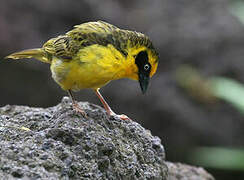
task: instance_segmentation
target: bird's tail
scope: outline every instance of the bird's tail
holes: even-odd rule
[[[41,48],[37,48],[35,49],[29,49],[13,53],[5,57],[7,60],[7,58],[14,59],[32,58],[34,58],[41,61],[45,63],[50,63],[51,61],[49,57],[47,52],[46,52]]]

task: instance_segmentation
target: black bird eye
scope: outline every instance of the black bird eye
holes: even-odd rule
[[[144,70],[147,71],[150,69],[150,65],[149,64],[145,64],[144,66]]]

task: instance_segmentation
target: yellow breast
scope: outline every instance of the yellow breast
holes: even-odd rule
[[[57,58],[53,58],[51,66],[52,75],[54,79],[65,91],[70,89],[74,90],[78,90],[86,88],[91,88],[95,89],[103,86],[107,83],[112,80],[123,78],[131,76],[132,79],[136,79],[136,68],[133,62],[126,58],[117,50],[111,45],[106,46],[102,46],[95,44],[97,45],[92,45],[85,48],[81,49],[73,59],[65,61]]]

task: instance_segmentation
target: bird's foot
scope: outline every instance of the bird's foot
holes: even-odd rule
[[[113,112],[109,113],[110,118],[111,116],[120,118],[122,120],[131,120],[129,117],[123,114],[119,115]]]
[[[95,89],[95,92],[98,97],[102,103],[104,107],[107,112],[108,116],[111,117],[111,116],[120,118],[122,120],[129,120],[131,119],[127,116],[123,114],[122,115],[118,115],[112,111],[112,110],[109,106],[107,102],[106,102],[102,96],[99,91],[99,89]]]
[[[81,113],[86,119],[87,117],[87,115],[85,111],[79,106],[77,102],[76,102],[72,104],[73,108],[76,112]]]

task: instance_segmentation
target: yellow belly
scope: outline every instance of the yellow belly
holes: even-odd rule
[[[86,48],[80,50],[76,57],[71,60],[61,60],[55,57],[52,59],[51,66],[52,76],[57,83],[65,90],[80,90],[86,88],[91,88],[95,89],[103,86],[107,83],[112,80],[123,78],[127,78],[136,79],[137,77],[135,66],[133,60],[125,59],[114,47],[110,45],[106,47],[97,45],[93,45]]]
[[[107,69],[92,63],[80,63],[77,61],[64,62],[64,61],[57,59],[55,59],[53,63],[52,61],[51,67],[52,75],[55,81],[65,90],[80,90],[86,88],[92,88],[94,89],[99,88],[103,86],[111,80],[113,79],[114,74],[113,72],[109,72],[109,68]]]

